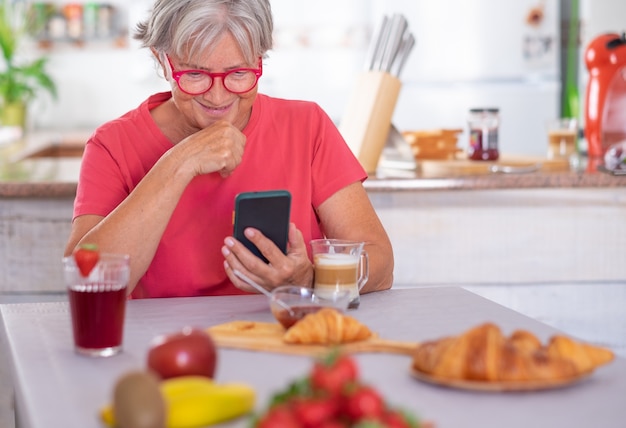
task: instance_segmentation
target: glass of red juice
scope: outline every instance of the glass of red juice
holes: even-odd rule
[[[83,277],[72,256],[63,258],[64,275],[68,293],[75,349],[78,354],[90,356],[103,357],[111,356],[119,353],[122,349],[123,333],[127,295],[127,287],[130,274],[129,255],[101,253],[97,264],[87,277]]]

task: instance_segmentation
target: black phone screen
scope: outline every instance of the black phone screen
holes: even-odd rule
[[[267,238],[271,239],[280,250],[286,254],[287,248],[289,222],[290,218],[291,194],[285,190],[274,190],[270,191],[246,192],[237,195],[235,201],[234,224],[234,237],[241,242],[253,253],[267,263],[268,261],[261,253],[256,246],[245,237],[243,231],[248,227],[252,227],[261,231]]]

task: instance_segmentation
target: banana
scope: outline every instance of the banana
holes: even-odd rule
[[[112,427],[116,426],[116,423],[113,410],[113,406],[111,405],[107,405],[100,409],[100,417],[103,422],[107,425]]]
[[[174,377],[161,381],[160,386],[161,391],[165,396],[174,397],[180,394],[185,394],[192,390],[205,390],[211,388],[218,388],[221,386],[206,376],[194,375],[188,375],[186,376],[182,376]]]
[[[251,412],[254,408],[256,397],[254,389],[247,384],[237,383],[218,384],[206,377],[200,376],[181,376],[161,381],[160,387],[166,406],[167,428],[195,428],[224,422]],[[100,410],[100,418],[109,426],[115,426],[115,420],[111,405]]]
[[[192,379],[174,378],[162,381],[161,390],[165,398],[167,409],[167,428],[192,428],[219,423],[241,416],[252,411],[255,403],[255,391],[248,385],[239,383],[217,384],[196,377]]]

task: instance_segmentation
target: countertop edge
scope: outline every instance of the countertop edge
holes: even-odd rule
[[[523,174],[492,174],[438,178],[370,178],[363,184],[368,192],[411,191],[458,190],[520,189],[541,188],[609,188],[626,187],[626,177],[615,176],[605,173],[596,172],[590,173],[564,172],[538,172]]]
[[[604,173],[579,173],[571,172],[559,173],[553,172],[543,173],[539,172],[526,174],[499,174],[437,178],[381,178],[371,177],[363,183],[367,193],[426,191],[512,189],[551,188],[611,188],[626,187],[626,176],[614,176]],[[0,198],[6,199],[21,198],[72,198],[76,196],[77,182],[58,182],[52,181],[30,182],[26,181],[0,182]]]
[[[363,183],[367,193],[468,190],[563,188],[613,188],[626,187],[626,176],[616,176],[606,172],[600,172],[595,168],[596,161],[587,160],[579,165],[581,169],[573,170],[556,169],[553,165],[539,171],[506,173],[489,171],[473,173],[465,169],[451,172],[447,169],[436,168],[424,169],[425,165],[415,169],[381,167]],[[10,161],[18,153],[22,154],[46,144],[71,146],[83,144],[90,134],[85,130],[78,130],[71,132],[42,132],[34,133],[24,140],[5,147],[0,153],[5,153],[4,160],[0,156],[0,199],[57,198],[74,198],[76,194],[81,158],[67,156],[32,158]],[[512,155],[508,159],[515,164],[525,165],[534,159]]]
[[[77,183],[67,182],[0,182],[0,198],[4,199],[35,198],[60,198],[74,198],[76,194]]]

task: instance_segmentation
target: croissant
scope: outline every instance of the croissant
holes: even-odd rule
[[[295,324],[286,331],[283,337],[283,341],[290,344],[310,344],[333,345],[364,340],[370,338],[372,334],[368,327],[362,324],[354,318],[347,316],[332,308],[324,308],[316,312],[309,314]]]
[[[426,342],[418,346],[413,356],[413,368],[436,377],[480,381],[514,381],[566,379],[587,372],[600,365],[609,362],[613,357],[613,353],[608,350],[577,342],[562,336],[554,336],[548,346],[543,346],[538,338],[528,331],[520,330],[516,331],[508,337],[504,336],[499,328],[492,323],[485,323],[455,337],[447,337],[434,341]]]
[[[550,356],[569,358],[574,363],[578,371],[582,373],[592,370],[599,366],[607,363],[613,360],[614,356],[613,352],[607,349],[583,343],[576,342],[570,338],[564,336],[556,335],[551,338],[547,347],[547,351]]]
[[[542,344],[540,340],[533,334],[525,330],[516,330],[510,335],[509,340],[515,348],[519,349],[523,352],[532,352],[536,351],[541,348]]]

